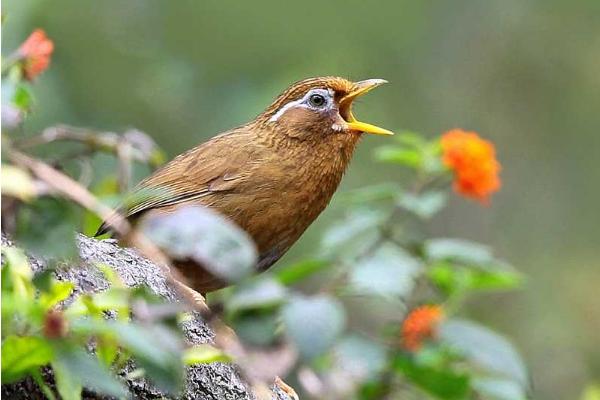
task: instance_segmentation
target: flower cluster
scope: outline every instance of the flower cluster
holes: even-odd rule
[[[499,190],[501,184],[499,174],[501,167],[495,156],[495,149],[492,143],[481,138],[474,132],[468,132],[458,129],[454,129],[443,134],[441,140],[443,163],[454,172],[455,177],[454,184],[454,189],[462,195],[476,199],[483,203],[487,203],[489,195]]]
[[[54,43],[47,37],[45,32],[41,29],[36,29],[18,49],[19,56],[23,59],[23,72],[25,79],[30,81],[47,69],[50,63],[51,56],[54,49]]]
[[[402,344],[404,348],[410,351],[418,351],[422,346],[424,341],[434,337],[436,333],[436,329],[438,325],[444,318],[444,313],[442,309],[439,305],[425,305],[417,308],[410,312],[404,321],[402,327]]]

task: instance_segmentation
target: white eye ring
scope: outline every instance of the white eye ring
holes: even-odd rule
[[[308,99],[309,104],[313,107],[317,108],[321,108],[327,104],[327,100],[323,95],[316,93],[311,95]]]
[[[332,91],[325,89],[313,89],[306,93],[302,100],[302,103],[309,108],[316,110],[322,110],[330,108],[333,103],[333,95]]]

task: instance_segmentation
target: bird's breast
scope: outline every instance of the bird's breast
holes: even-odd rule
[[[326,207],[331,199],[341,180],[349,160],[349,155],[343,154],[337,149],[328,148],[327,154],[311,153],[309,149],[303,154],[286,153],[272,157],[268,162],[257,164],[244,184],[223,199],[226,210],[222,210],[224,214],[229,216],[252,236],[261,254],[261,268],[266,269],[284,254]]]

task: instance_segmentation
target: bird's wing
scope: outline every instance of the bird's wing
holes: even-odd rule
[[[122,205],[117,209],[126,216],[130,217],[150,209],[166,206],[201,198],[214,193],[234,190],[236,186],[249,172],[249,162],[252,157],[251,146],[245,146],[248,133],[241,130],[235,130],[226,134],[218,136],[178,156],[141,182],[125,198]],[[96,236],[106,233],[110,230],[109,225],[106,220],[97,231]]]

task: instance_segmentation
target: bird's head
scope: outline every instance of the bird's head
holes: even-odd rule
[[[306,79],[295,83],[283,92],[258,118],[259,122],[279,128],[286,135],[302,139],[315,138],[324,135],[343,134],[357,136],[363,133],[386,135],[393,135],[391,131],[366,123],[358,121],[352,113],[352,104],[355,99],[387,81],[380,79],[372,79],[356,82],[337,77],[320,77]]]

